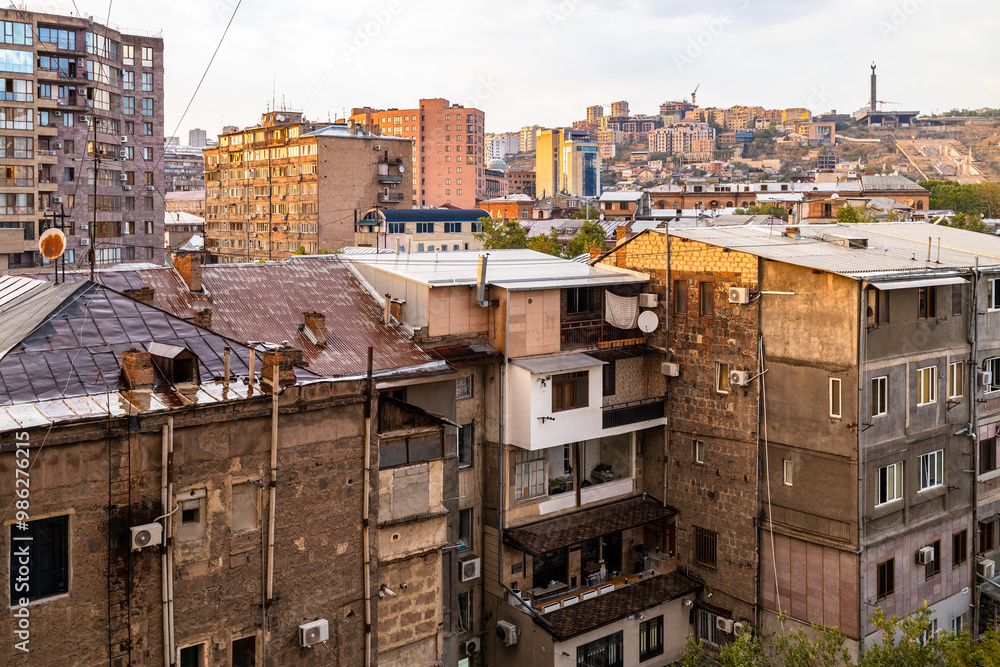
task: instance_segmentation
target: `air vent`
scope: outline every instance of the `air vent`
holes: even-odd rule
[[[861,237],[852,237],[844,235],[830,234],[824,234],[822,238],[824,241],[837,244],[846,247],[856,249],[866,249],[868,246],[868,239]]]

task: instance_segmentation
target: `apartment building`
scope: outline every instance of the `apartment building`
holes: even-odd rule
[[[366,107],[352,109],[350,118],[353,122],[379,128],[382,133],[413,140],[412,169],[412,205],[417,206],[435,206],[449,205],[467,209],[475,207],[478,201],[485,198],[485,115],[483,111],[450,103],[445,98],[420,99],[419,108],[378,110]]]
[[[916,223],[789,228],[781,234],[767,228],[696,228],[646,231],[621,242],[602,262],[670,278],[663,315],[671,321],[661,341],[678,373],[668,384],[668,472],[666,502],[677,509],[678,563],[716,594],[696,630],[702,639],[715,646],[730,639],[718,617],[749,621],[761,610],[761,632],[774,632],[780,614],[802,623],[841,628],[855,654],[877,637],[871,619],[874,606],[902,616],[928,601],[933,628],[977,631],[993,611],[995,538],[991,532],[995,443],[992,375],[986,375],[997,349],[988,300],[1000,246],[989,236]],[[940,255],[927,256],[928,243],[945,247]],[[973,498],[988,508],[977,514]]]
[[[532,152],[535,150],[535,137],[538,130],[541,129],[540,126],[534,125],[523,126],[519,132],[519,152],[523,153]]]
[[[486,215],[480,208],[470,209],[394,209],[374,208],[365,212],[358,224],[354,243],[359,246],[394,250],[400,252],[445,252],[461,250],[475,250],[483,248],[482,243],[475,235],[482,232],[482,218]]]
[[[164,177],[167,192],[182,192],[196,190],[204,190],[204,163],[203,147],[175,145],[166,145],[164,149],[163,159],[164,171]]]
[[[663,502],[662,464],[665,384],[660,353],[646,348],[647,336],[635,325],[639,312],[657,299],[646,292],[650,277],[638,272],[597,268],[525,250],[492,250],[483,261],[474,253],[449,253],[431,264],[414,255],[351,255],[347,257],[371,286],[400,304],[399,315],[424,350],[447,361],[469,376],[467,397],[481,397],[475,422],[462,427],[478,445],[468,450],[460,440],[459,506],[473,530],[468,549],[461,552],[462,572],[474,573],[477,585],[458,584],[460,618],[470,619],[457,637],[469,658],[459,664],[489,664],[521,662],[537,665],[563,665],[566,655],[580,663],[665,665],[678,658],[690,628],[689,614],[699,583],[676,569],[674,530],[676,511]]]
[[[601,160],[597,143],[587,139],[585,133],[565,128],[539,129],[536,134],[536,147],[535,152],[536,194],[540,191],[542,196],[560,194],[565,194],[586,197],[599,196],[601,188],[600,179]]]
[[[212,262],[226,263],[284,259],[302,248],[309,255],[353,245],[357,222],[370,207],[409,208],[412,197],[410,176],[412,140],[373,132],[353,123],[329,125],[307,121],[299,112],[275,111],[264,114],[260,125],[219,135],[219,147],[205,148],[206,208],[206,249]]]
[[[673,157],[678,161],[703,161],[710,160],[715,149],[716,132],[714,128],[706,124],[684,124],[656,129],[648,133],[648,144],[650,152],[663,153]]]
[[[508,133],[488,134],[484,136],[485,159],[488,164],[492,160],[503,160],[508,156],[517,154],[520,150],[520,136],[519,132],[506,132]]]
[[[60,224],[69,241],[64,258],[69,266],[87,266],[92,250],[97,265],[134,261],[163,263],[163,41],[159,34],[119,30],[93,18],[27,11],[12,7],[2,10],[2,44],[5,87],[0,127],[3,131],[3,204],[0,208],[0,270],[41,266],[37,240],[43,230],[55,224],[57,212],[67,214]]]
[[[510,195],[526,195],[530,197],[534,197],[536,188],[536,172],[529,170],[521,170],[513,167],[507,171],[508,187],[508,191]]]

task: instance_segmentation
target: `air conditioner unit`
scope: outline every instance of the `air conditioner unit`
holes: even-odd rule
[[[481,562],[480,558],[473,558],[462,561],[460,564],[461,571],[460,576],[462,582],[468,582],[479,578],[481,570]]]
[[[717,617],[716,622],[717,630],[723,632],[727,633],[732,634],[734,629],[734,620],[722,617]]]
[[[120,142],[123,143],[127,143],[128,139],[129,138],[125,135],[122,135],[120,138]]]
[[[128,156],[128,151],[122,148],[119,152],[119,156],[122,158],[127,158]]]
[[[147,547],[157,546],[162,543],[162,524],[155,522],[153,523],[131,527],[131,542],[132,550],[140,550]]]
[[[78,87],[76,92],[80,95],[86,95],[87,93],[87,88],[85,87]]]
[[[916,552],[916,563],[922,565],[926,565],[934,562],[934,548],[930,546],[924,546]]]
[[[288,228],[285,224],[280,227],[280,231],[284,232],[288,230]]]
[[[981,386],[989,386],[993,384],[993,375],[991,371],[978,371],[977,376],[978,384]]]
[[[132,187],[132,186],[128,184],[124,184],[126,185],[123,185],[123,190],[130,191],[131,191]]]
[[[126,173],[120,173],[120,181],[127,181],[128,179],[128,177]]]
[[[61,142],[55,141],[57,142],[53,142],[52,145],[54,149],[61,149],[62,147],[62,142]]]
[[[62,112],[58,110],[55,110],[51,112],[54,117],[60,117],[62,116]]]
[[[57,195],[53,195],[50,199],[52,203],[62,203],[63,200],[61,196]]]
[[[83,58],[78,58],[77,61],[77,66],[81,68],[87,67],[86,66],[86,60]]]
[[[480,641],[477,637],[469,640],[465,642],[463,646],[465,655],[471,656],[479,652],[481,647],[480,645]]]
[[[658,304],[658,294],[652,293],[641,293],[639,296],[639,306],[643,308],[655,308]]]
[[[730,287],[728,292],[729,298],[729,303],[743,305],[750,303],[750,289],[743,287]]]
[[[316,644],[328,641],[329,637],[329,622],[325,619],[320,619],[299,625],[299,637],[300,645],[304,647],[310,647]]]
[[[146,189],[151,192],[154,191],[155,191],[155,187],[151,185],[147,185]]]
[[[981,577],[988,579],[992,579],[995,574],[995,561],[989,559],[985,559],[977,562],[977,574]]]
[[[731,370],[729,377],[730,385],[740,387],[744,387],[750,384],[750,373],[747,371]]]
[[[78,243],[82,246],[86,246],[90,244],[90,242],[88,238],[80,238]]]
[[[373,150],[378,151],[382,149],[381,145],[376,144],[376,145],[373,146]]]
[[[79,227],[80,229],[85,231],[89,229],[89,224],[87,223],[82,223],[84,224],[80,224]]]
[[[741,622],[735,622],[733,625],[733,635],[738,636],[742,634],[744,629],[744,624]]]
[[[661,371],[663,375],[670,377],[678,377],[680,372],[680,368],[679,364],[675,363],[667,362],[663,362],[661,365]]]
[[[518,630],[516,625],[507,621],[501,620],[497,622],[496,631],[497,639],[501,641],[507,646],[512,646],[516,644],[518,640]]]

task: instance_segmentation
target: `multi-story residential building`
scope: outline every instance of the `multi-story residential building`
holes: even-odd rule
[[[613,117],[629,117],[629,106],[627,101],[619,101],[610,103],[610,111],[609,115]]]
[[[205,214],[205,191],[203,190],[186,191],[182,192],[169,192],[165,194],[165,204],[166,212],[184,212],[204,218]]]
[[[585,133],[565,128],[539,129],[536,134],[536,148],[535,152],[536,170],[536,193],[541,192],[542,196],[561,193],[586,197],[594,197],[600,195],[600,170],[601,160],[596,142],[588,141]]]
[[[484,139],[485,145],[485,158],[486,162],[497,159],[502,160],[511,155],[514,155],[520,152],[520,134],[517,132],[506,132],[508,133],[491,134],[487,134]]]
[[[371,207],[410,208],[412,140],[395,136],[373,133],[354,123],[329,125],[306,121],[299,112],[275,111],[264,114],[259,125],[219,136],[219,147],[205,148],[206,194],[206,249],[213,262],[244,262],[259,259],[272,260],[285,258],[301,248],[309,255],[353,245],[357,222]]]
[[[166,145],[163,150],[164,179],[167,192],[178,192],[196,190],[204,190],[205,186],[204,175],[204,162],[203,147],[172,145]]]
[[[589,123],[597,123],[597,119],[604,115],[604,105],[594,105],[586,107],[586,121]]]
[[[535,151],[535,137],[538,130],[541,129],[539,125],[531,125],[529,126],[523,126],[519,132],[519,152],[524,153],[529,153]]]
[[[715,147],[716,132],[714,128],[706,124],[701,123],[695,124],[686,123],[654,130],[648,134],[648,144],[650,152],[663,153],[675,157],[679,160],[690,161],[703,161],[710,160]]]
[[[197,148],[205,148],[207,145],[207,132],[200,128],[196,128],[189,131],[189,136],[188,145]]]
[[[412,168],[412,204],[419,206],[435,206],[450,205],[462,208],[472,208],[483,198],[486,185],[484,172],[486,159],[484,147],[485,128],[485,115],[482,110],[449,103],[445,98],[421,99],[417,109],[401,109],[377,110],[365,107],[352,109],[350,119],[355,122],[378,127],[383,134],[412,139],[413,143]]]
[[[69,241],[63,259],[70,265],[88,265],[91,251],[97,265],[128,261],[163,262],[163,42],[159,34],[121,31],[84,17],[11,9],[3,9],[2,64],[6,84],[0,121],[4,143],[3,205],[0,209],[0,270],[39,266],[38,235],[56,222],[55,213],[66,213],[60,224]]]
[[[841,628],[855,654],[877,637],[871,614],[875,606],[902,616],[928,601],[933,627],[962,630],[974,622],[975,602],[991,601],[997,590],[988,562],[995,549],[992,472],[996,451],[992,366],[997,345],[990,295],[1000,243],[987,236],[925,224],[884,224],[790,228],[779,234],[766,227],[670,229],[670,237],[655,229],[621,241],[603,262],[664,277],[666,333],[650,343],[667,350],[678,376],[669,382],[667,502],[677,509],[678,559],[715,594],[707,619],[730,613],[749,622],[763,609],[761,632],[770,633],[782,614],[800,623]],[[706,622],[696,630],[711,645],[729,639]]]
[[[514,195],[522,194],[531,197],[535,196],[536,182],[536,171],[518,169],[513,166],[507,172],[509,194]]]

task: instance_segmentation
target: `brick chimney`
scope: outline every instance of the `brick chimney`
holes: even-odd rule
[[[174,261],[174,266],[188,287],[191,292],[202,292],[201,270],[200,257],[194,254],[188,254],[176,257]]]
[[[603,252],[601,248],[597,246],[589,248],[590,257],[591,261],[597,259]]]
[[[193,319],[193,323],[198,326],[208,329],[211,329],[212,317],[212,310],[209,308],[208,308],[195,312]]]
[[[279,386],[286,386],[295,383],[294,362],[297,350],[289,346],[284,346],[277,350],[270,350],[263,353],[261,372],[261,384],[265,391],[270,391],[274,373],[274,367],[278,368],[278,378]]]
[[[153,369],[150,353],[133,348],[122,352],[122,368],[128,386],[133,389],[151,387],[153,382]]]
[[[315,344],[319,346],[325,346],[327,338],[327,329],[325,315],[319,312],[304,312],[303,315],[305,326],[312,334],[315,339]]]
[[[148,287],[144,287],[140,288],[130,289],[123,290],[123,294],[128,297],[150,306],[154,306],[154,299],[155,289]]]
[[[626,239],[629,229],[627,225],[620,225],[616,227],[616,243],[620,244],[620,243]]]

